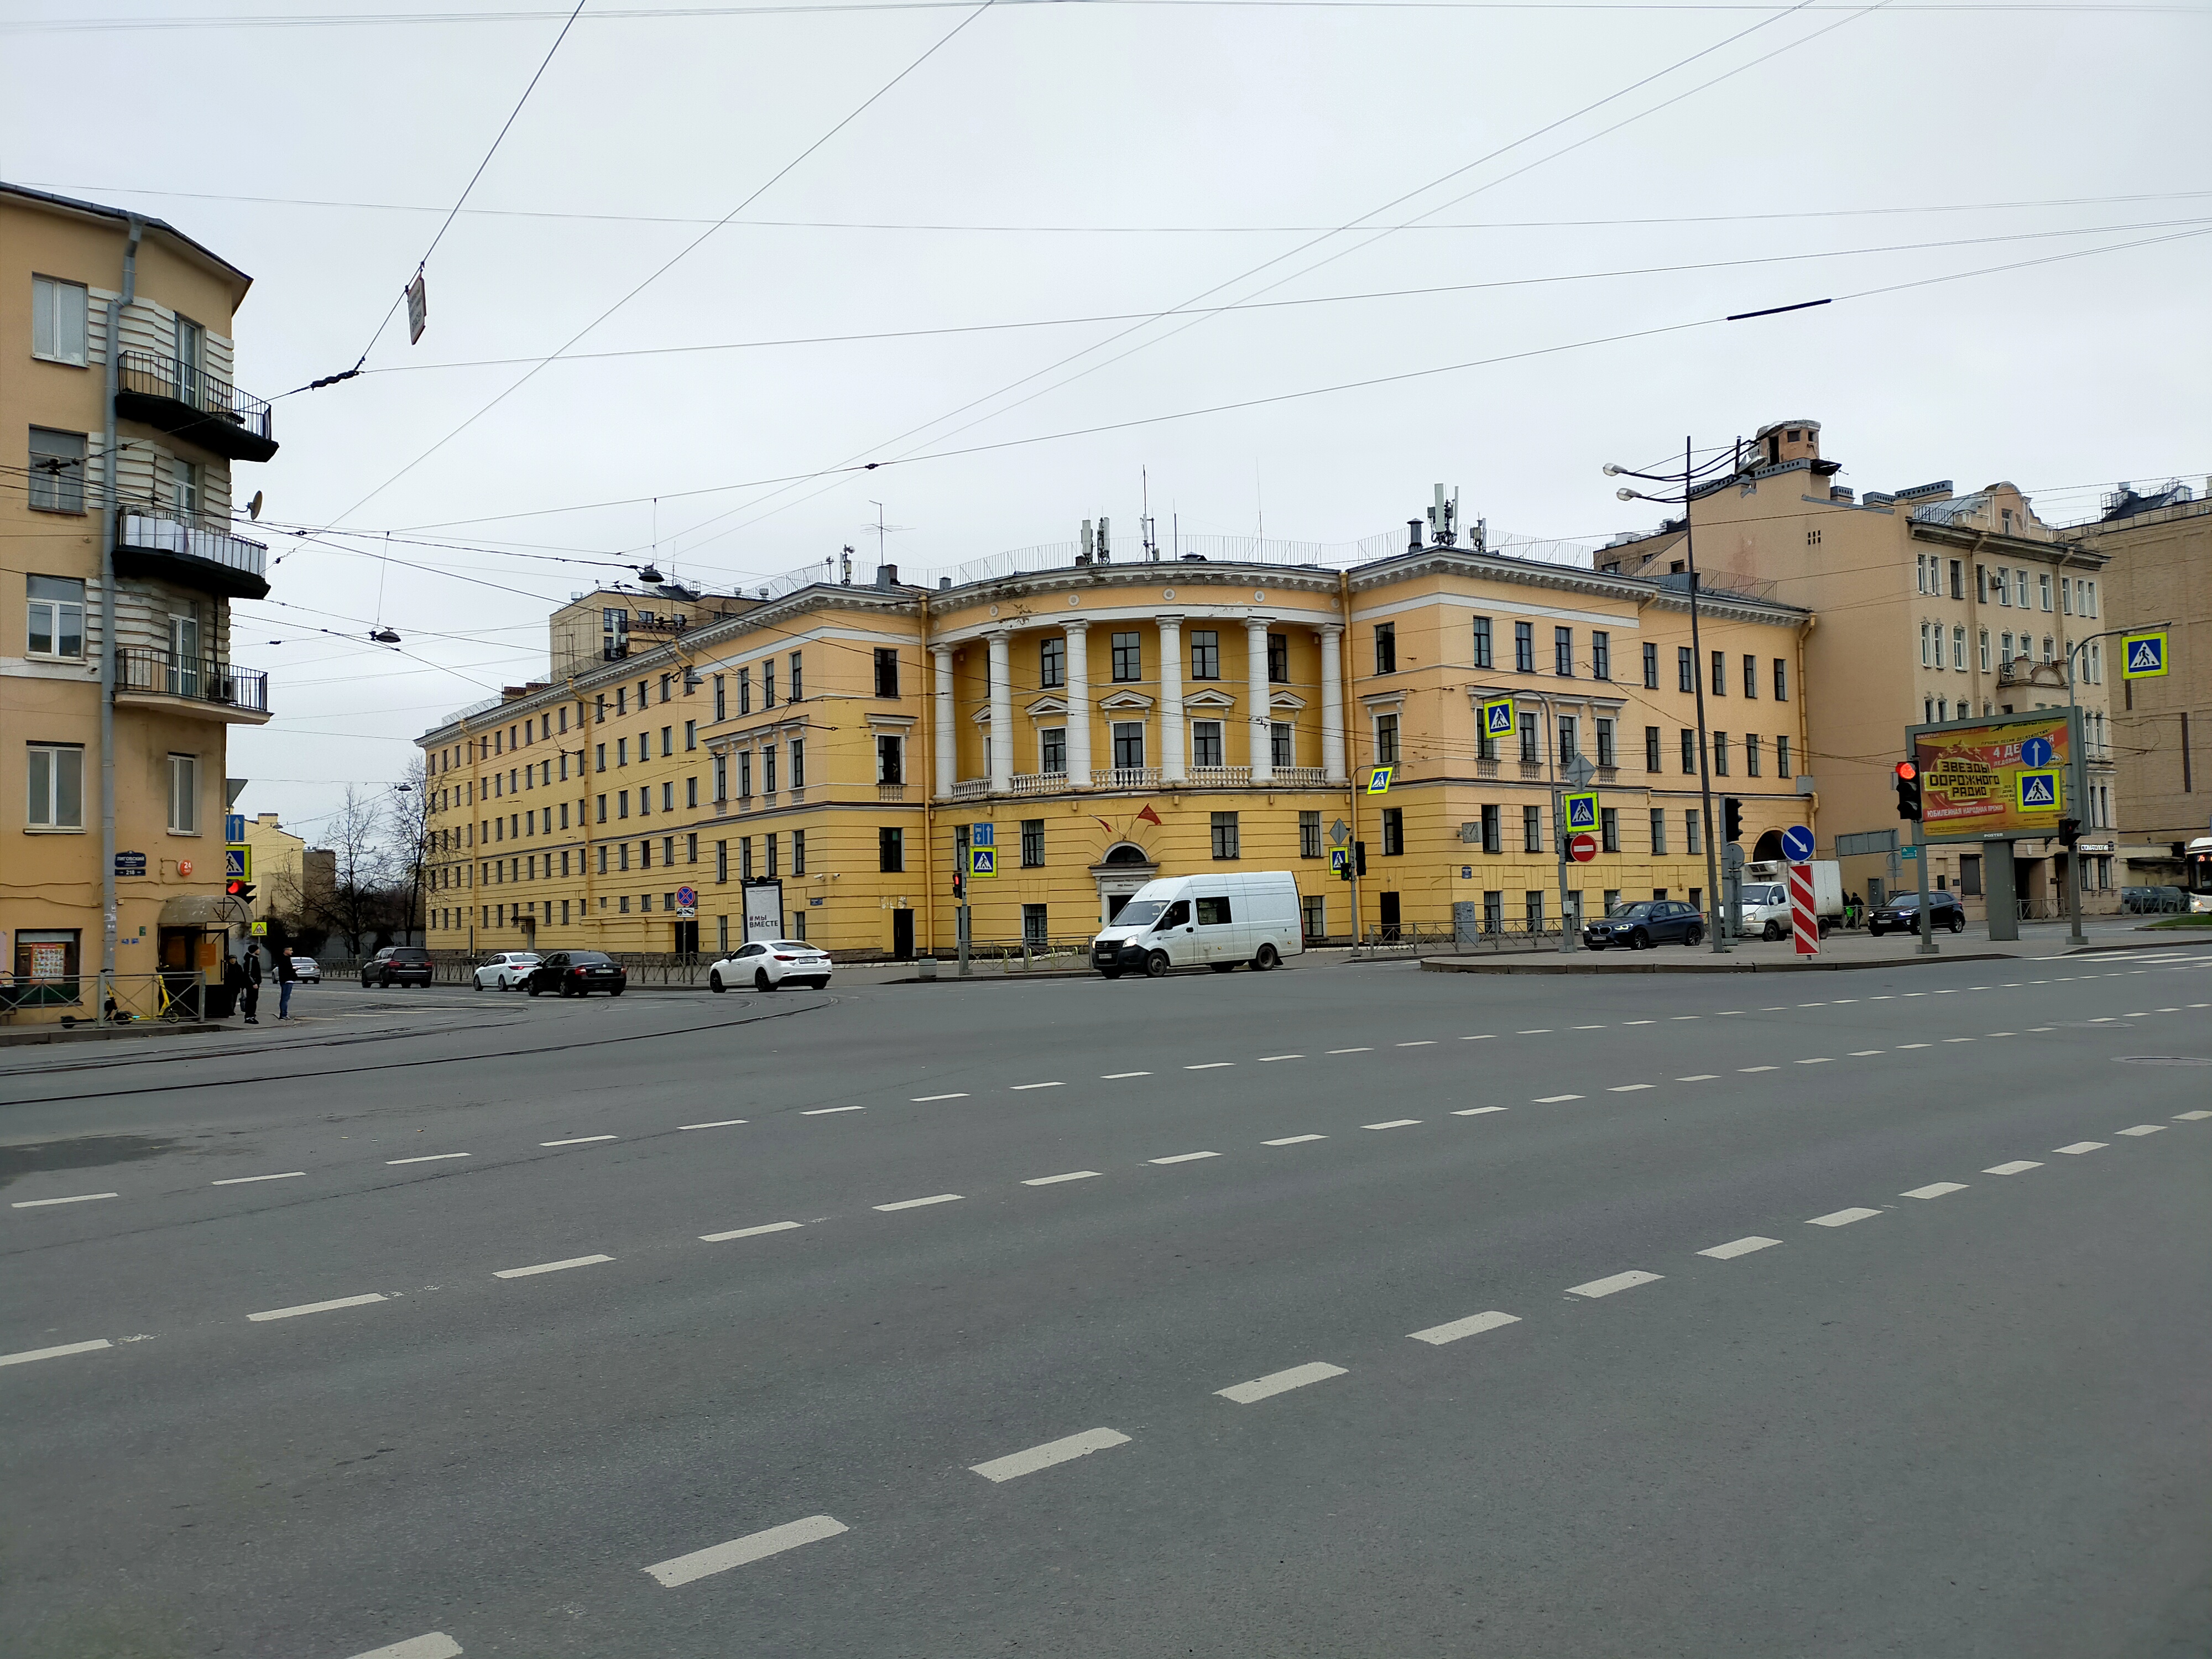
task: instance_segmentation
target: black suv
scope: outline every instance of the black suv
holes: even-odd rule
[[[1618,904],[1605,917],[1589,923],[1583,931],[1585,946],[1595,951],[1618,943],[1632,950],[1649,949],[1662,943],[1676,941],[1693,947],[1702,943],[1704,933],[1702,913],[1685,902],[1655,900]]]
[[[1866,925],[1869,936],[1877,937],[1890,930],[1916,934],[1919,929],[1917,893],[1909,893],[1895,897],[1870,914]],[[1929,894],[1930,928],[1944,928],[1955,934],[1963,930],[1966,921],[1958,899],[1948,890],[1938,890]]]
[[[362,967],[362,982],[364,988],[411,984],[427,987],[433,982],[433,963],[429,951],[422,946],[386,946]]]

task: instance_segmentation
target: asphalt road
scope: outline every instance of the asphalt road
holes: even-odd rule
[[[2195,1656],[2212,1652],[2212,950],[2167,947],[2112,956],[1769,977],[1544,981],[1423,975],[1401,963],[1278,973],[553,1002],[331,987],[309,1025],[216,1054],[185,1040],[14,1052],[0,1064],[0,1623],[11,1656],[207,1655],[1109,1656]]]

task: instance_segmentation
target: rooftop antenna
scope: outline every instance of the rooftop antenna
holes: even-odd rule
[[[849,587],[852,584],[854,548],[848,544],[842,547],[840,561],[841,585]]]
[[[1109,519],[1102,514],[1097,522],[1097,562],[1103,564],[1110,562]]]
[[[1431,543],[1436,545],[1452,546],[1457,544],[1458,491],[1456,486],[1448,498],[1444,488],[1440,483],[1434,486],[1434,501],[1427,514]]]
[[[1156,524],[1149,511],[1148,470],[1140,468],[1142,508],[1140,518],[1140,540],[1147,562],[1158,562],[1159,555],[1156,539]]]

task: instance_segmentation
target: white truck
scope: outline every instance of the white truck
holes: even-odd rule
[[[1792,929],[1787,863],[1780,861],[1747,863],[1741,877],[1739,916],[1739,935],[1775,940],[1789,937]],[[1839,864],[1833,860],[1814,860],[1808,866],[1812,878],[1814,907],[1822,938],[1841,922],[1844,911]]]
[[[1105,978],[1115,979],[1129,971],[1157,978],[1172,969],[1205,964],[1218,973],[1231,972],[1241,963],[1265,971],[1303,951],[1303,933],[1296,879],[1290,872],[1225,872],[1160,878],[1143,885],[1091,942],[1091,963]]]

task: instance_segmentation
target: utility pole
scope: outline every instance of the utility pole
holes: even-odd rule
[[[2067,781],[2075,796],[2061,817],[2074,817],[2083,828],[2090,827],[2089,817],[2084,810],[2087,799],[2084,726],[2076,701],[2075,658],[2092,641],[2139,633],[2173,626],[2170,620],[2091,634],[2069,645],[2067,660],[2069,738],[2071,753]],[[2067,902],[2070,945],[2087,944],[2081,923],[2081,894],[2083,883],[2077,832],[2076,846],[2068,848]]]

